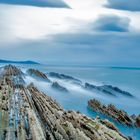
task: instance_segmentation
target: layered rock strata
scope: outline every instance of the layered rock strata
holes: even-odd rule
[[[81,82],[80,80],[68,75],[61,74],[53,72],[50,72],[49,75],[51,77],[65,80],[70,81],[76,84],[80,84],[78,85],[82,84],[82,80]]]
[[[122,90],[117,87],[114,87],[110,85],[97,86],[92,84],[86,83],[85,84],[84,88],[91,91],[98,91],[109,95],[114,96],[122,95],[128,97],[132,97],[134,96],[130,93],[126,91]]]
[[[41,125],[40,121],[33,107],[32,101],[30,99],[28,92],[26,88],[15,88],[14,86],[12,87],[6,83],[6,81],[5,80],[1,86],[2,87],[0,91],[0,135],[0,139],[3,140],[13,140],[11,139],[20,140],[46,140],[46,136],[45,135],[44,130]]]
[[[134,127],[135,126],[139,127],[139,122],[140,124],[139,117],[140,116],[134,117],[132,117],[128,115],[125,111],[118,109],[113,105],[112,104],[106,105],[104,105],[99,101],[95,99],[90,100],[88,102],[88,106],[92,108],[95,111],[99,112],[108,116],[112,118],[116,121],[122,124],[124,124],[128,126]]]
[[[0,135],[0,139],[5,140],[9,140],[13,139],[20,140],[115,140],[126,140],[130,139],[124,136],[123,136],[115,126],[111,123],[106,120],[102,120],[98,118],[92,119],[86,116],[74,111],[67,111],[62,108],[58,103],[48,96],[40,91],[31,83],[27,88],[25,85],[19,86],[15,86],[15,82],[12,78],[13,74],[8,76],[4,75],[0,80]]]
[[[50,81],[47,76],[47,75],[42,72],[39,71],[34,69],[30,69],[27,71],[29,75],[34,76],[38,78],[42,79],[48,82],[50,82]]]
[[[3,77],[8,80],[9,78],[14,84],[14,86],[20,86],[25,84],[25,82],[23,78],[24,76],[23,72],[18,68],[16,66],[10,65],[6,65],[6,66],[2,68],[2,72],[0,76],[1,77]]]
[[[64,87],[59,84],[57,83],[59,82],[53,82],[52,84],[52,88],[56,89],[63,92],[68,92],[68,90]]]
[[[56,102],[49,97],[43,93],[40,92],[37,88],[32,85],[28,86],[28,89],[32,95],[32,98],[39,114],[41,114],[41,117],[43,121],[43,123],[49,131],[51,133],[47,133],[47,138],[49,139],[68,140],[101,140],[110,139],[115,140],[113,139],[120,140],[127,140],[128,138],[123,136],[115,127],[115,126],[109,122],[109,124],[106,120],[106,123],[103,122],[99,119],[92,119],[86,116],[81,114],[74,111],[66,111],[59,106]],[[110,125],[110,123],[112,127],[111,129]]]
[[[54,81],[52,81],[47,77],[54,78],[64,80],[81,87],[82,88],[86,89],[86,90],[98,92],[102,94],[103,93],[107,95],[117,97],[121,95],[126,97],[130,97],[133,98],[134,96],[130,93],[126,91],[122,90],[119,88],[115,86],[109,85],[105,85],[99,86],[88,83],[83,84],[82,81],[81,81],[78,79],[68,75],[56,73],[57,72],[52,72],[48,73],[48,75],[44,74],[46,73],[41,72],[38,70],[33,69],[29,69],[28,71],[27,69],[27,73],[31,76],[36,77],[34,78],[39,78],[40,80],[44,80],[48,82],[52,83],[52,87],[60,91],[68,91],[67,89],[59,84],[57,80],[57,83],[54,79]]]

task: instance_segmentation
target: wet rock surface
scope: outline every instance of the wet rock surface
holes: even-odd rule
[[[50,71],[49,76],[52,77],[65,80],[71,81],[76,84],[82,84],[82,82],[78,79],[74,78],[71,76],[66,75],[53,72],[51,72]]]
[[[33,83],[26,87],[25,85],[19,86],[15,86],[15,82],[12,81],[10,75],[7,77],[5,74],[4,77],[0,79],[0,124],[1,122],[0,129],[0,139],[5,140],[15,139],[16,140],[128,140],[129,138],[121,134],[117,128],[111,123],[106,120],[102,120],[99,118],[93,119],[86,116],[78,112],[72,111],[67,111],[62,108],[57,102],[48,96],[44,93],[38,90],[33,84]]]
[[[76,140],[103,140],[108,138],[109,139],[129,139],[125,137],[116,129],[112,130],[114,129],[109,128],[109,125],[104,124],[100,122],[100,119],[92,119],[88,117],[74,111],[66,111],[59,106],[56,102],[46,95],[40,92],[37,88],[32,85],[31,84],[28,88],[30,92],[31,94],[32,92],[32,97],[35,105],[40,115],[41,114],[42,114],[41,117],[45,125],[46,123],[47,127],[51,131],[46,135],[50,137],[49,138],[64,140],[71,140],[69,139]],[[44,102],[44,104],[41,103]]]
[[[133,127],[139,127],[139,116],[135,117],[137,116],[134,117],[133,115],[133,117],[128,115],[125,111],[117,109],[114,105],[110,104],[108,105],[104,105],[99,101],[95,99],[90,100],[88,102],[88,106],[92,108],[95,111],[99,112],[112,118],[116,121],[122,124]]]
[[[6,76],[18,76],[23,74],[21,70],[15,66],[11,65],[5,65],[7,66],[3,67],[3,75]]]
[[[96,90],[104,93],[112,96],[117,96],[115,95],[109,91],[103,88],[101,87],[103,86],[97,86],[87,83],[85,83],[85,87],[84,88],[88,90],[92,90],[90,91],[94,90],[92,91]]]
[[[88,90],[89,90],[93,91],[91,90],[96,91],[97,90],[98,91],[112,96],[116,96],[117,98],[118,95],[122,95],[128,97],[132,97],[134,96],[130,93],[126,91],[124,91],[118,88],[119,87],[114,87],[110,85],[97,86],[92,84],[86,83],[85,84],[84,88]]]
[[[138,116],[137,116],[135,120],[136,120],[136,124],[139,128],[140,126],[140,115]]]
[[[48,73],[48,77],[49,75],[50,77],[59,79],[64,80],[71,82],[72,82],[72,84],[79,86],[82,88],[85,88],[83,89],[88,90],[94,92],[98,92],[100,94],[105,94],[111,96],[117,97],[119,96],[123,96],[131,98],[134,98],[134,96],[130,93],[119,88],[115,86],[109,85],[103,85],[99,86],[91,84],[86,82],[87,83],[83,83],[82,81],[71,76],[66,75],[53,72]],[[58,81],[57,83],[59,84]]]
[[[132,117],[135,121],[135,126],[139,127],[140,129],[140,113],[137,117],[135,114],[134,118],[132,115]]]
[[[47,75],[42,72],[39,71],[34,69],[29,69],[27,72],[29,75],[34,76],[37,78],[44,80],[48,82],[52,82],[48,79]]]
[[[53,82],[52,84],[52,88],[53,88],[60,91],[65,92],[69,92],[66,88],[62,86],[57,82]]]
[[[126,91],[122,90],[117,87],[113,87],[112,85],[103,85],[105,86],[101,86],[105,89],[106,89],[114,91],[121,94],[122,95],[130,97],[132,97],[134,96],[130,93]]]
[[[8,78],[10,82],[11,80],[14,84],[14,86],[18,86],[26,84],[25,83],[24,78],[23,80],[24,75],[22,71],[18,68],[16,66],[10,65],[6,65],[6,66],[1,68],[1,73],[0,77],[3,78],[3,77],[8,80]]]

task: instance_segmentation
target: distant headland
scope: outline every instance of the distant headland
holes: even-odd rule
[[[0,59],[0,63],[14,64],[40,64],[40,63],[33,61],[29,60],[25,61],[16,61],[6,60]]]

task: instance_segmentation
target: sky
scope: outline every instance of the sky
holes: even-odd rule
[[[0,0],[0,59],[15,60],[33,60],[44,64],[61,65],[92,66],[96,65],[103,66],[129,66],[140,67],[140,1],[138,0],[85,0],[17,0]]]

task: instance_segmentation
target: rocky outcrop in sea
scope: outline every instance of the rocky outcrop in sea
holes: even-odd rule
[[[113,92],[113,91],[119,94],[129,97],[133,97],[134,96],[130,93],[126,91],[122,90],[117,87],[115,87],[111,85],[104,85],[101,87],[107,90],[109,90]]]
[[[99,118],[91,118],[84,115],[78,112],[68,110],[64,110],[58,103],[46,94],[42,92],[36,87],[35,87],[33,83],[27,86],[25,85],[17,86],[17,82],[13,81],[13,72],[15,77],[20,75],[22,78],[22,76],[16,68],[9,66],[11,67],[6,68],[9,74],[3,75],[0,79],[0,124],[1,122],[0,129],[0,138],[3,140],[8,140],[12,139],[21,140],[129,140],[129,138],[120,133],[120,131],[110,122],[106,120],[102,120]]]
[[[53,82],[52,84],[52,88],[63,92],[69,92],[66,88],[62,86],[57,82]]]
[[[88,101],[88,106],[93,109],[93,110],[105,115],[106,115],[110,117],[116,121],[122,124],[133,127],[136,126],[136,127],[140,127],[140,115],[138,116],[133,116],[133,117],[128,115],[125,111],[118,109],[112,104],[106,105],[102,104],[101,102],[95,99],[92,99]]]
[[[54,72],[50,72],[49,75],[51,77],[65,80],[73,82],[74,84],[78,84],[81,85],[82,84],[82,80],[81,82],[80,80],[68,75],[61,74]]]
[[[113,96],[117,96],[116,97],[120,95],[123,95],[124,96],[133,98],[134,96],[130,93],[126,91],[124,91],[120,89],[117,87],[115,87],[111,85],[107,85],[97,86],[89,83],[85,83],[84,88],[91,91],[98,91],[105,94]]]
[[[27,72],[28,74],[34,77],[39,78],[39,79],[44,80],[48,82],[51,82],[49,78],[48,79],[47,75],[42,72],[38,71],[40,70],[32,69],[28,69]]]
[[[47,74],[44,73],[39,71],[40,70],[32,69],[28,69],[27,72],[29,75],[37,79],[37,80],[41,80],[51,83],[53,89],[58,90],[63,92],[65,92],[63,91],[68,92],[68,89],[60,84],[59,81],[59,80],[63,80],[65,82],[70,82],[70,83],[80,87],[86,90],[93,92],[98,92],[99,94],[103,94],[115,97],[123,96],[131,98],[134,98],[134,96],[130,93],[119,88],[115,86],[109,85],[103,85],[99,86],[91,84],[86,82],[87,83],[84,83],[80,80],[71,76],[63,74],[61,74],[54,72],[50,72]],[[53,78],[55,79],[50,79]]]
[[[138,115],[138,116],[134,118],[135,122],[135,125],[138,127],[140,127],[140,115]]]

